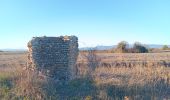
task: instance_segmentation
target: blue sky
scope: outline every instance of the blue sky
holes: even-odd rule
[[[123,40],[127,41],[130,43],[137,41],[141,42],[145,44],[170,44],[170,0],[0,0],[0,49],[5,48],[14,48],[18,49],[27,48],[26,45],[31,38],[35,36],[50,36],[71,35],[75,35],[79,37],[79,46],[81,47],[101,45],[113,45]]]

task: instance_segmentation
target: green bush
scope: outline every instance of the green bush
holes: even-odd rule
[[[170,48],[166,45],[165,45],[161,48],[164,50],[168,50]]]
[[[134,53],[148,53],[150,51],[146,48],[148,47],[146,47],[140,43],[139,42],[135,42],[133,46],[132,51]]]
[[[128,42],[124,41],[120,41],[122,42],[119,42],[115,51],[118,53],[127,53],[128,52],[128,48],[129,46]]]

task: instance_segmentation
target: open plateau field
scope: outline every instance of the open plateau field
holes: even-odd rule
[[[43,79],[39,77],[35,77],[31,74],[28,81],[28,76],[23,79],[23,77],[27,73],[23,73],[27,62],[27,52],[0,52],[0,99],[3,100],[44,100],[42,99],[49,100],[170,100],[170,53],[166,52],[162,53],[119,53],[91,53],[93,54],[81,52],[80,51],[76,67],[77,78],[65,84],[47,83],[49,84],[43,87],[44,80],[40,80]]]

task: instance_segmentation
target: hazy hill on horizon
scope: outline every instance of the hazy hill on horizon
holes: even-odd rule
[[[97,45],[99,46],[91,47],[82,47],[78,49],[83,50],[88,50],[94,48],[97,50],[108,50],[114,48],[118,47],[117,46],[117,45],[108,46],[102,45]],[[146,47],[150,48],[154,48],[159,49],[163,47],[165,45],[157,44],[145,44]],[[0,51],[27,51],[27,49],[18,49],[10,48],[6,48],[4,49],[0,49]],[[132,47],[132,44],[128,45],[131,47]],[[170,45],[167,46],[170,47]]]
[[[116,46],[118,45],[107,46],[101,45],[99,45],[95,47],[83,47],[78,49],[83,50],[88,50],[94,48],[97,50],[108,50],[114,48],[118,47]],[[163,47],[165,45],[157,44],[146,44],[144,45],[148,48],[154,48],[159,49]],[[132,44],[128,45],[131,47],[134,45]],[[170,47],[170,45],[167,46]]]

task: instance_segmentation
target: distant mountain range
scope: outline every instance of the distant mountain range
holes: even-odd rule
[[[114,48],[118,47],[116,46],[118,45],[114,45],[110,46],[100,46],[92,47],[88,47],[78,48],[81,50],[88,50],[94,48],[96,50],[108,50]],[[152,48],[157,48],[158,49],[163,47],[165,45],[152,44],[148,44],[144,46],[147,46],[145,47]],[[129,47],[132,47],[134,45],[130,44]],[[167,46],[170,47],[170,45]]]
[[[88,47],[78,48],[81,50],[88,50],[92,49],[99,50],[108,50],[116,47],[116,45],[111,45],[113,46],[100,46],[92,47]]]
[[[28,51],[25,49],[0,49],[0,51]]]
[[[116,48],[117,45],[108,46],[104,46],[101,45],[94,47],[88,47],[78,48],[81,50],[88,50],[94,48],[97,50],[110,50],[108,49]],[[147,44],[146,46],[145,44],[146,47],[151,48],[162,48],[164,45],[151,44]],[[0,51],[27,51],[27,49],[0,49]],[[131,44],[128,46],[132,47],[132,44]],[[169,46],[170,48],[170,45],[168,45]]]

